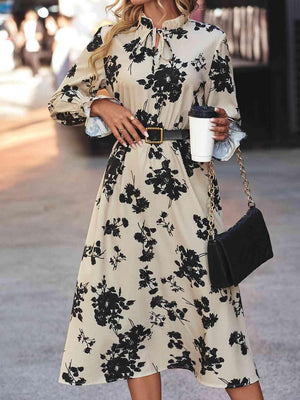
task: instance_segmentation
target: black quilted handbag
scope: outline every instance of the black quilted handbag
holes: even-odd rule
[[[233,285],[237,285],[252,272],[263,263],[273,257],[273,253],[270,238],[262,213],[256,206],[252,198],[249,185],[247,178],[239,146],[236,151],[240,167],[240,171],[244,186],[244,190],[248,198],[248,212],[238,220],[231,228],[219,234],[215,233],[213,218],[214,202],[214,183],[215,175],[213,165],[213,158],[209,165],[209,217],[208,263],[210,280],[213,287],[220,288],[225,288]]]

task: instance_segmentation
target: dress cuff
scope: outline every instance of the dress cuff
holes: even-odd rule
[[[235,150],[239,147],[241,140],[245,139],[248,135],[243,131],[242,132],[241,127],[237,121],[232,118],[228,117],[230,123],[229,128],[229,134],[227,138],[223,141],[215,141],[213,153],[214,158],[219,161],[228,161],[232,157],[235,152]]]
[[[117,98],[109,96],[103,95],[98,95],[98,96],[91,98],[87,101],[83,103],[83,107],[86,117],[85,127],[85,131],[88,136],[93,137],[101,138],[107,136],[112,133],[111,132],[111,131],[107,125],[103,120],[102,118],[98,116],[92,117],[90,115],[90,111],[92,102],[98,99],[101,99],[106,98],[118,104],[122,105],[122,104]]]

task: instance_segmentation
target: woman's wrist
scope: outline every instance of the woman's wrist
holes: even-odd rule
[[[106,100],[109,100],[107,99],[98,99],[94,100],[91,104],[90,109],[90,117],[95,117],[100,116],[99,113],[99,102]]]

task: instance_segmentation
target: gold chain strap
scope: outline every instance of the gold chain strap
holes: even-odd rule
[[[214,190],[215,188],[213,182],[215,178],[214,163],[213,157],[209,164],[208,172],[209,174],[209,216],[208,214],[209,228],[208,235],[214,239],[214,218],[213,214],[214,206]],[[238,147],[235,152],[236,153],[240,169],[240,174],[242,178],[244,187],[244,191],[247,196],[248,200],[248,208],[252,205],[255,206],[255,202],[253,200],[251,193],[249,182],[247,178],[243,157],[242,157],[240,148]]]

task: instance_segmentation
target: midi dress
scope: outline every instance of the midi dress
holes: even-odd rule
[[[208,232],[208,162],[196,162],[191,159],[189,138],[142,145],[136,148],[126,147],[116,140],[110,152],[95,200],[75,285],[68,330],[58,379],[59,383],[73,385],[89,385],[145,376],[169,369],[185,369],[191,371],[200,384],[212,387],[231,388],[246,386],[259,379],[246,327],[239,285],[221,289],[212,286],[209,277],[207,254]],[[241,118],[236,97],[234,78],[226,35],[218,26],[196,21],[181,15],[163,22],[162,28],[156,28],[152,20],[143,13],[140,21],[128,31],[115,35],[108,56],[97,63],[98,76],[96,85],[92,85],[94,73],[88,61],[92,52],[103,44],[104,37],[112,25],[101,26],[51,98],[48,106],[52,118],[64,125],[98,126],[97,137],[101,138],[111,133],[101,117],[89,117],[90,104],[96,98],[98,89],[106,88],[110,99],[124,106],[146,126],[161,127],[168,129],[185,129],[189,127],[188,111],[193,103],[223,107],[233,123],[241,123]],[[214,217],[216,234],[225,231],[218,180],[215,176]],[[154,46],[157,32],[160,36],[158,48]]]

